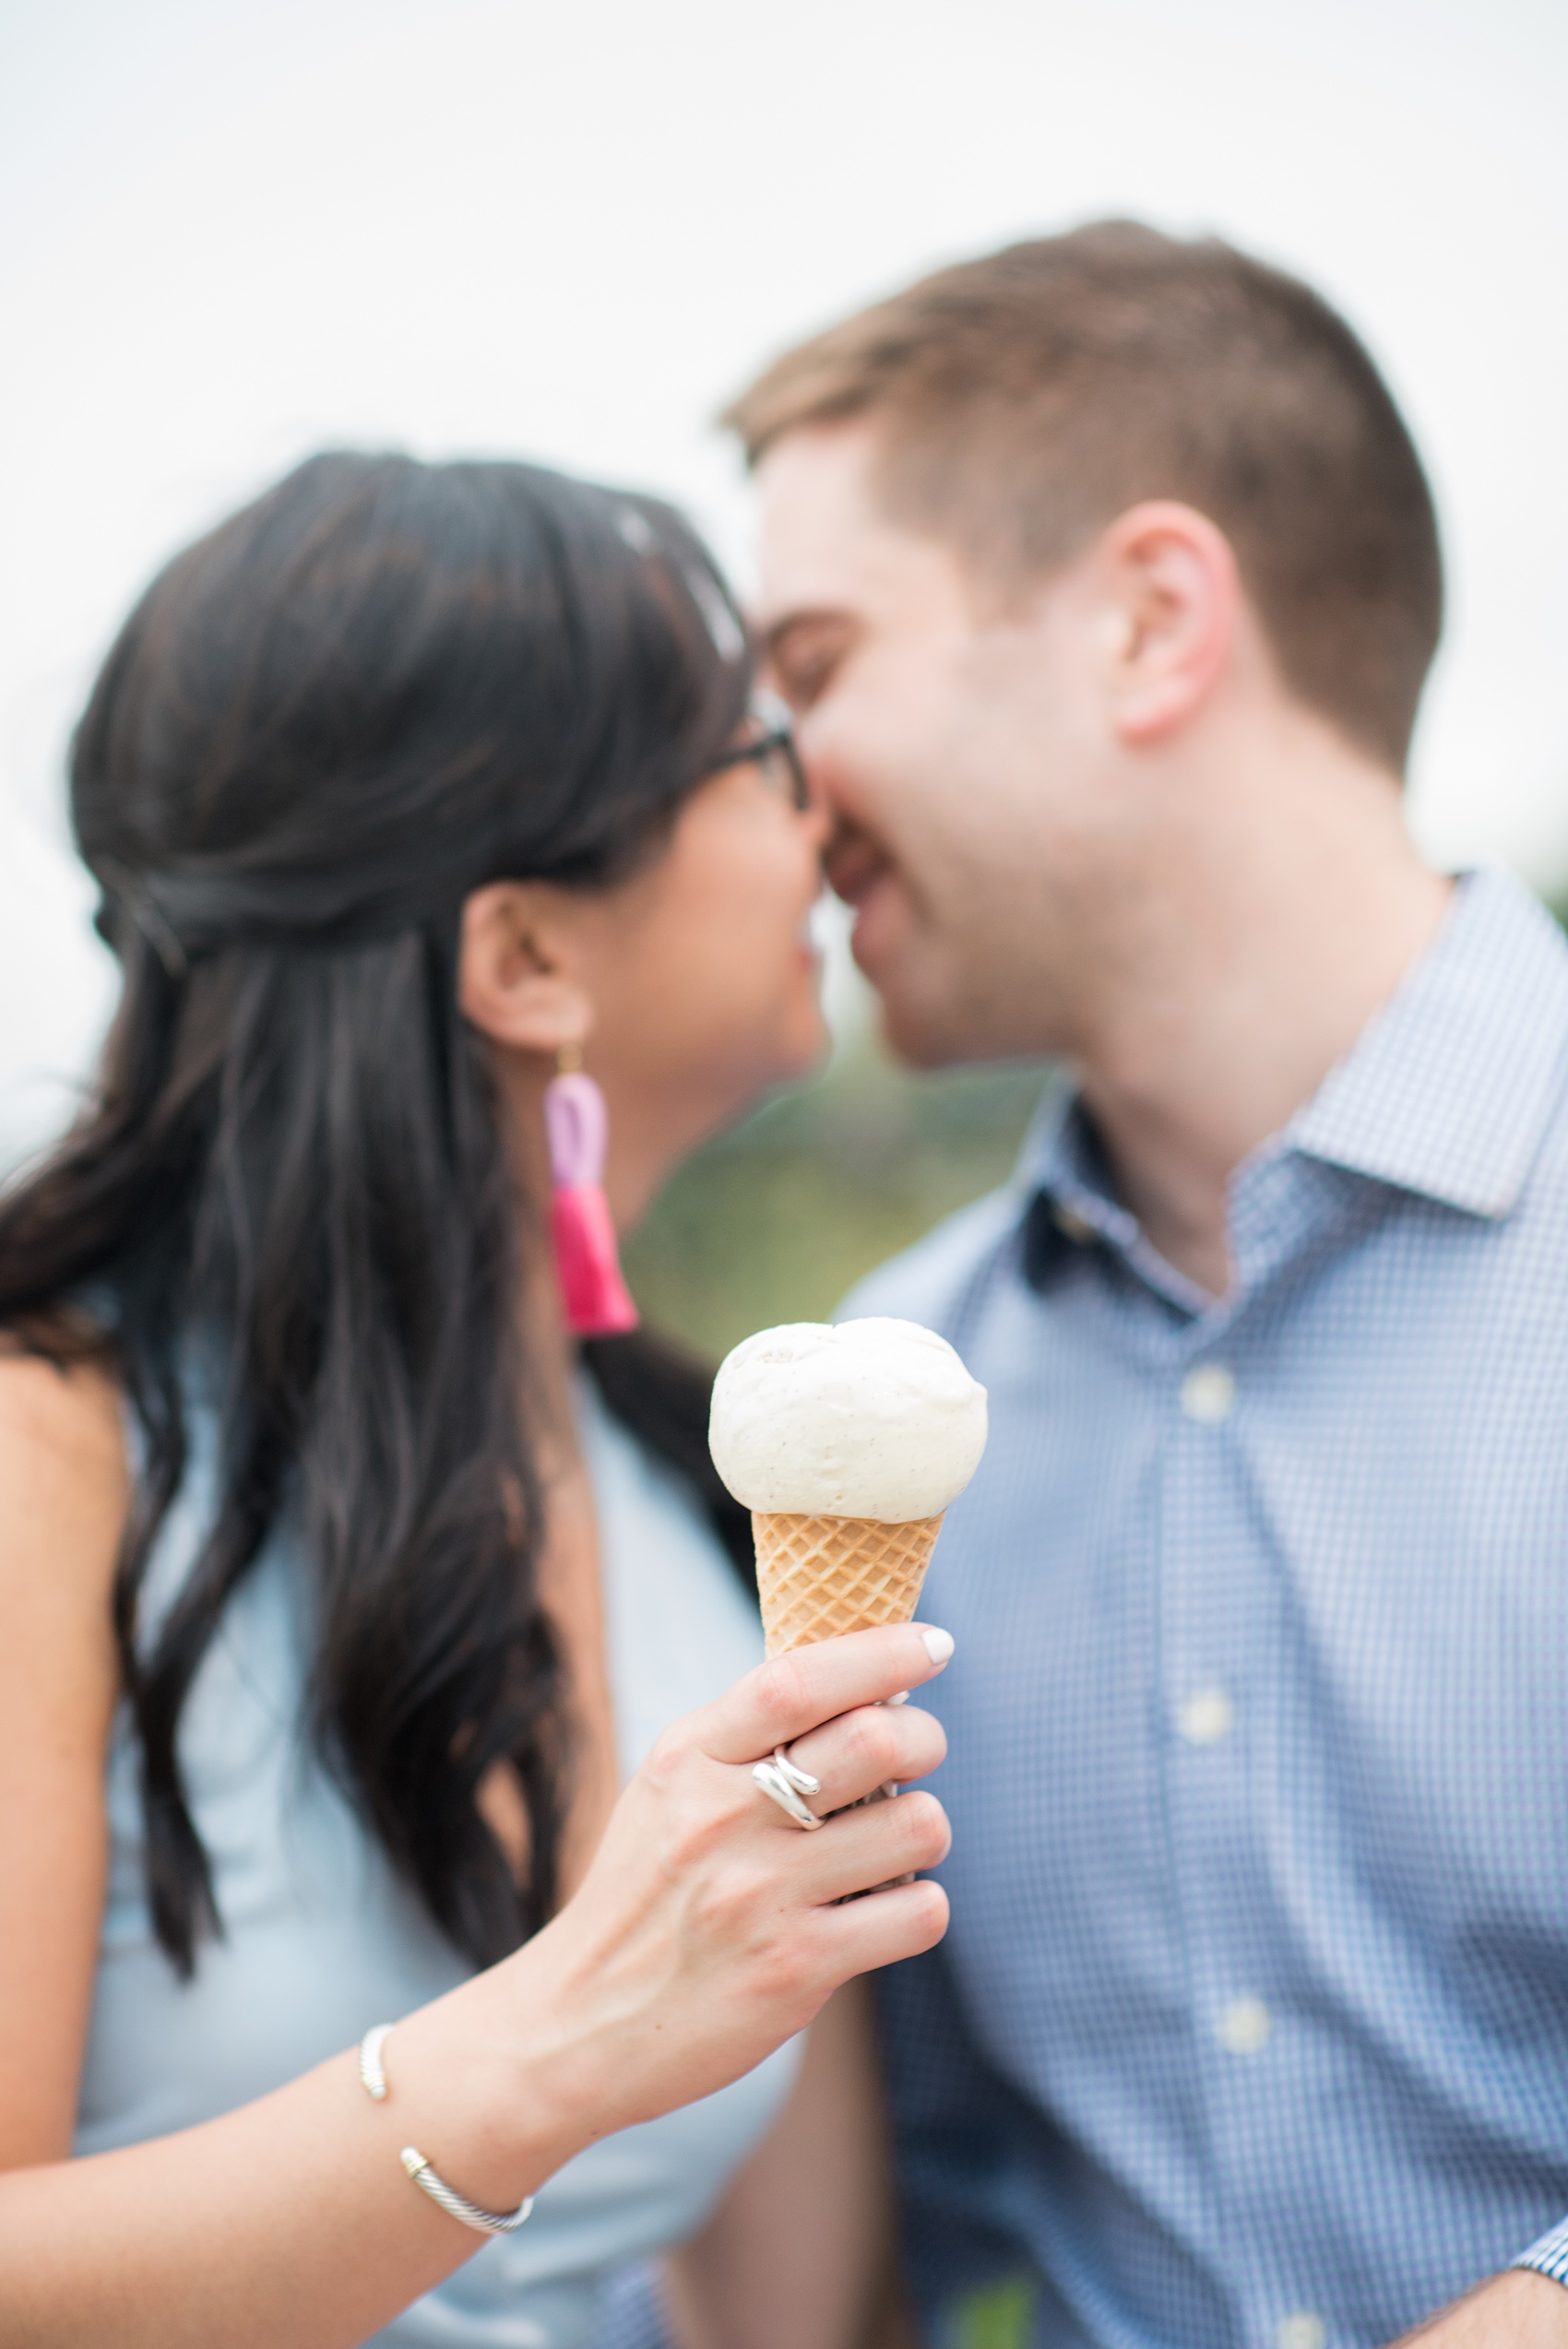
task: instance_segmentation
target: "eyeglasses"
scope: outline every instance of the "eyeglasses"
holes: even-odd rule
[[[754,762],[764,785],[802,813],[810,805],[809,785],[791,729],[786,722],[768,722],[771,713],[763,721],[766,730],[746,742],[736,745],[714,761],[708,771],[712,776]]]

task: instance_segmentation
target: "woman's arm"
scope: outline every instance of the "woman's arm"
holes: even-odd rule
[[[85,1368],[65,1373],[37,1358],[0,1357],[0,2168],[63,2158],[70,2150],[80,2062],[90,2006],[106,1861],[105,1750],[117,1685],[109,1593],[127,1499],[124,1445],[114,1389],[102,1375]]]
[[[704,2231],[666,2261],[665,2284],[672,2336],[682,2349],[868,2349],[893,2288],[893,2213],[890,2172],[868,1983],[854,1980],[837,1992],[810,2028],[799,2077],[776,2125],[731,2184]]]
[[[548,1928],[512,1957],[398,2024],[384,2057],[392,2094],[379,2106],[362,2094],[350,2051],[236,2112],[176,2135],[86,2160],[66,2160],[102,1902],[102,1764],[114,1680],[104,1623],[125,1480],[112,1394],[89,1377],[13,1360],[0,1362],[0,1880],[7,1907],[0,1955],[0,2118],[6,2129],[0,2193],[0,2341],[114,2349],[349,2349],[464,2260],[481,2239],[435,2208],[403,2174],[398,2148],[417,2144],[458,2189],[493,2209],[512,2207],[593,2139],[725,2084],[811,2020],[840,1981],[939,1939],[946,1906],[937,1887],[919,1883],[837,1906],[843,1893],[932,1863],[947,1844],[941,1809],[923,1795],[864,1808],[804,1836],[755,1792],[747,1763],[802,1736],[835,1804],[932,1766],[930,1717],[878,1701],[938,1669],[912,1628],[861,1634],[764,1667],[666,1736],[624,1792],[581,1890]]]

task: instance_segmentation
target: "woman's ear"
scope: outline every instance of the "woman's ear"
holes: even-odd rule
[[[1113,726],[1121,741],[1134,745],[1151,742],[1179,728],[1206,700],[1229,658],[1234,636],[1241,587],[1234,555],[1225,534],[1198,511],[1173,501],[1146,501],[1121,516],[1105,534],[1097,553],[1114,616],[1108,676]]]
[[[458,1002],[463,1016],[493,1040],[513,1050],[553,1057],[564,1047],[583,1045],[592,1026],[593,1005],[586,988],[570,973],[569,940],[540,884],[501,881],[474,891],[463,904],[460,932]]]

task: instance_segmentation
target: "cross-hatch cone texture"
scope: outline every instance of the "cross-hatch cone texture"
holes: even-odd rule
[[[769,1657],[850,1631],[909,1620],[913,1617],[929,1561],[944,1513],[904,1523],[776,1512],[752,1513],[761,1608]]]

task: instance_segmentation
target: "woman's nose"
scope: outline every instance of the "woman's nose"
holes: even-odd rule
[[[835,825],[832,812],[824,797],[813,789],[806,805],[800,813],[799,822],[814,854],[820,860],[824,856]]]

